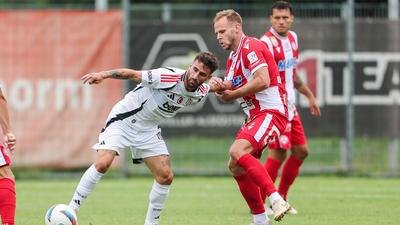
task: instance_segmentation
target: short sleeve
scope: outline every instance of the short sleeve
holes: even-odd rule
[[[266,67],[268,66],[266,60],[264,56],[263,51],[268,51],[266,47],[262,42],[258,40],[252,39],[249,44],[247,48],[243,48],[243,52],[242,54],[244,66],[250,70],[252,75],[257,70],[262,67]]]
[[[144,86],[157,89],[161,89],[168,88],[173,86],[180,80],[182,75],[184,72],[183,70],[174,68],[157,68],[159,69],[147,70],[143,70],[142,73],[142,79],[141,84]]]

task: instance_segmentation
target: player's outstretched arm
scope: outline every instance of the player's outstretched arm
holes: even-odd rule
[[[4,136],[4,143],[6,144],[6,148],[7,148],[12,152],[15,148],[16,140],[15,136],[12,132],[10,126],[9,116],[7,102],[0,88],[0,123]]]
[[[300,77],[296,74],[294,82],[294,86],[299,92],[305,96],[306,96],[309,101],[310,113],[315,116],[321,116],[320,108],[319,107],[316,102],[316,100],[312,92],[306,84],[302,81]]]
[[[118,69],[105,71],[89,73],[81,77],[81,79],[84,83],[93,84],[97,84],[101,83],[104,79],[110,78],[117,79],[129,79],[139,83],[140,81],[141,83],[141,71],[133,70],[134,69],[129,69],[121,68],[123,69]]]

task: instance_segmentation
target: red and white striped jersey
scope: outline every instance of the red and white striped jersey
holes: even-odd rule
[[[227,68],[225,76],[225,80],[228,80],[232,82],[234,89],[240,88],[248,82],[253,79],[253,75],[260,67],[268,67],[268,69],[270,80],[270,86],[262,91],[254,94],[237,99],[245,114],[251,118],[261,111],[266,110],[276,110],[283,114],[287,114],[286,101],[286,93],[278,71],[277,66],[271,54],[263,43],[257,39],[243,35],[241,39],[240,44],[236,52],[231,52],[227,62]]]
[[[167,68],[161,68],[141,71],[142,75],[142,81],[136,88],[125,95],[124,99],[119,102],[113,109],[108,118],[107,121],[116,120],[122,120],[132,126],[141,130],[155,129],[161,120],[172,117],[182,108],[187,106],[196,104],[202,100],[208,93],[210,89],[209,85],[204,83],[198,87],[198,89],[192,92],[187,91],[184,84],[186,74],[185,70],[169,67]]]
[[[289,31],[287,37],[280,36],[273,28],[269,28],[271,29],[261,37],[261,41],[265,43],[272,55],[278,67],[279,72],[282,79],[285,84],[286,91],[288,95],[288,99],[289,119],[293,118],[295,107],[295,103],[296,101],[295,96],[294,79],[296,72],[296,67],[298,60],[298,41],[296,33],[292,31]]]

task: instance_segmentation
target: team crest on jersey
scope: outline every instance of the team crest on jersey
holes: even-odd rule
[[[278,46],[278,42],[276,38],[274,36],[270,36],[270,39],[274,47],[275,45],[275,47]]]
[[[177,101],[178,104],[181,104],[183,102],[183,98],[184,97],[180,96]]]
[[[258,61],[259,60],[255,52],[253,51],[251,52],[247,55],[247,57],[248,59],[251,64],[252,64]]]

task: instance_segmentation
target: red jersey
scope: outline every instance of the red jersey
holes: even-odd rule
[[[268,110],[275,110],[287,116],[286,97],[286,91],[279,75],[278,69],[273,57],[264,44],[257,39],[243,35],[238,48],[235,52],[231,52],[227,62],[227,66],[226,70],[225,79],[231,81],[234,89],[240,88],[248,82],[253,79],[253,73],[262,67],[268,67],[270,79],[270,86],[267,88],[257,93],[237,99],[242,109],[248,117],[252,118],[261,111]]]
[[[298,42],[296,33],[292,31],[289,31],[286,37],[279,35],[273,28],[269,28],[271,29],[261,37],[261,41],[265,43],[276,62],[282,80],[285,84],[285,86],[288,96],[289,121],[293,118],[295,109],[295,97],[294,78],[296,73],[296,69],[298,58]]]

